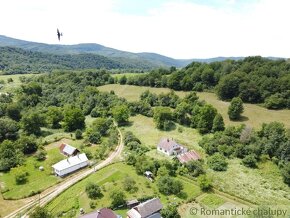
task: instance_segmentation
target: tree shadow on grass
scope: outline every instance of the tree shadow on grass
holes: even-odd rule
[[[45,137],[53,134],[53,132],[46,130],[42,130],[41,132],[41,136]]]
[[[249,120],[250,119],[246,116],[240,116],[240,118],[236,120],[230,120],[233,122],[244,122]]]

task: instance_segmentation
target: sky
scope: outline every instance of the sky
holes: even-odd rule
[[[200,58],[208,58],[222,56],[245,56],[260,55],[266,57],[270,56],[290,58],[290,28],[289,24],[290,18],[290,0],[285,0],[0,0],[0,35],[31,41],[53,44],[64,44],[97,43],[108,47],[131,52],[153,52],[179,59]],[[56,34],[57,27],[64,35],[59,43]]]

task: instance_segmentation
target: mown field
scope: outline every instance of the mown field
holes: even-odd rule
[[[79,208],[83,208],[85,212],[89,212],[93,210],[90,206],[90,202],[94,201],[96,205],[96,209],[110,206],[111,200],[109,196],[112,190],[116,190],[120,189],[123,190],[123,182],[125,178],[129,176],[135,180],[138,188],[136,192],[132,193],[126,192],[126,199],[128,200],[148,196],[154,196],[159,197],[164,205],[175,202],[185,202],[188,198],[195,197],[201,194],[199,187],[181,178],[178,179],[183,183],[184,187],[185,197],[183,198],[174,195],[166,196],[160,193],[157,188],[155,183],[152,183],[142,175],[137,175],[133,167],[120,163],[115,163],[96,172],[64,192],[47,205],[47,209],[55,216],[61,214],[65,217],[75,217],[79,215]],[[88,182],[93,182],[101,186],[103,196],[96,200],[90,200],[85,191],[85,187]],[[116,210],[116,213],[126,217],[127,208]]]
[[[267,123],[271,122],[276,121],[283,123],[286,127],[290,128],[290,110],[269,110],[258,105],[252,104],[244,104],[244,113],[241,115],[243,116],[241,121],[230,121],[227,114],[229,102],[225,102],[218,99],[214,93],[198,92],[197,94],[201,100],[204,100],[209,103],[213,105],[223,117],[226,125],[237,125],[243,123],[247,125],[251,126],[255,128],[260,128],[262,123]],[[135,101],[139,100],[141,93],[147,90],[149,90],[154,93],[158,94],[162,93],[166,93],[171,90],[167,88],[160,88],[144,87],[127,85],[111,84],[98,87],[99,91],[106,91],[108,92],[112,90],[119,96],[125,98],[129,101]],[[187,92],[181,91],[176,91],[176,94],[181,97],[185,96]]]

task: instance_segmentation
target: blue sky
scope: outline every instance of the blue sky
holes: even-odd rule
[[[290,57],[290,30],[288,23],[290,19],[290,0],[284,0],[24,0],[0,0],[1,11],[0,15],[1,25],[0,34],[26,40],[54,44],[59,44],[56,35],[56,28],[60,29],[64,35],[60,44],[96,43],[122,50],[134,52],[153,52],[176,58],[207,58],[221,56],[248,56],[253,55]]]

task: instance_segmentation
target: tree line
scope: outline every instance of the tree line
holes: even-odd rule
[[[289,61],[283,59],[277,60],[273,60],[258,56],[254,57],[248,57],[242,60],[228,60],[220,62],[204,63],[194,62],[179,70],[173,67],[169,69],[156,69],[145,75],[131,76],[127,78],[124,76],[120,78],[118,82],[122,84],[157,87],[167,87],[174,90],[195,91],[214,91],[221,100],[230,100],[235,97],[240,97],[243,102],[252,103],[260,103],[269,109],[275,109],[290,108],[290,65]]]

